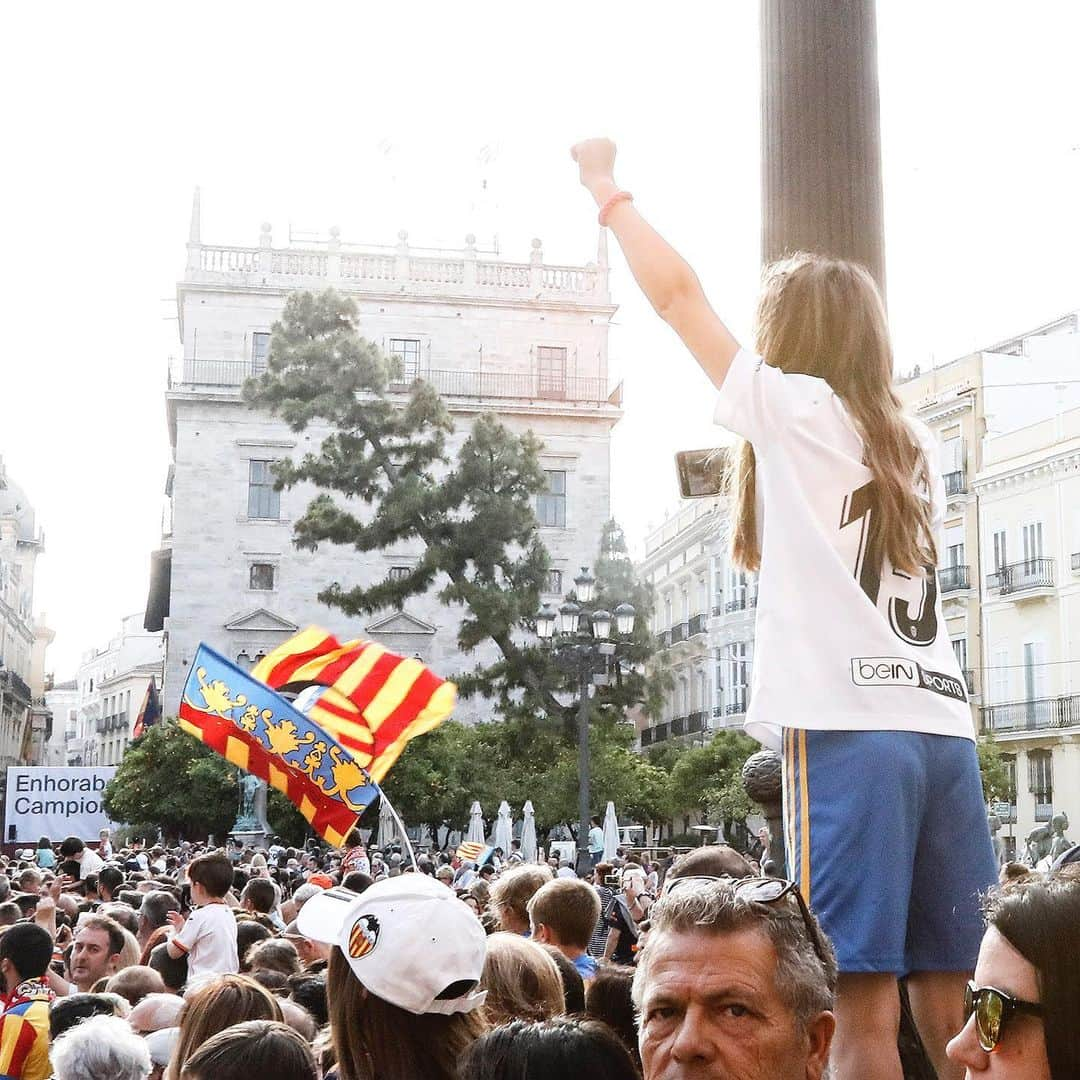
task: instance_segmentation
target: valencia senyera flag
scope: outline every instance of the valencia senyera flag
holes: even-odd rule
[[[410,740],[436,727],[451,714],[456,703],[456,686],[438,677],[417,658],[402,658],[374,642],[352,641],[343,645],[323,629],[309,626],[258,662],[251,675],[273,688],[298,690],[314,685],[324,688],[306,714],[346,747],[377,783],[381,781]]]
[[[380,789],[347,749],[317,723],[263,683],[203,644],[194,657],[179,709],[179,726],[234,764],[264,780],[287,795],[320,837],[339,848],[363,811],[380,793]]]

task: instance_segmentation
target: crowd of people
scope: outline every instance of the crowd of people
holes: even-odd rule
[[[449,852],[374,851],[355,830],[342,850],[189,845],[112,848],[107,834],[97,852],[75,836],[0,860],[0,971],[4,983],[0,1035],[0,1077],[28,1080],[231,1080],[540,1080],[581,1075],[606,1080],[697,1078],[776,1080],[826,1076],[836,1022],[837,962],[832,946],[793,883],[761,876],[758,865],[725,844],[710,845],[655,864],[627,850],[581,879],[557,859],[526,864],[518,850],[490,855],[480,867]],[[948,1050],[973,1075],[1014,1078],[1080,1076],[1080,975],[1080,875],[1068,866],[1051,874],[1030,873],[1010,880],[988,900],[986,933],[967,1003],[968,1019]]]

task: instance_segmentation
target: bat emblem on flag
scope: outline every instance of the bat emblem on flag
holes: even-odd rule
[[[350,933],[348,948],[349,955],[353,958],[360,959],[371,953],[377,944],[380,931],[379,923],[376,917],[370,914],[360,915],[354,924]]]

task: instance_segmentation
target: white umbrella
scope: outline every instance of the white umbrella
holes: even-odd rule
[[[467,835],[467,840],[471,842],[478,842],[483,843],[485,839],[484,827],[482,815],[482,809],[478,800],[474,800],[470,810],[470,817]]]
[[[534,863],[537,859],[537,840],[534,809],[531,799],[524,804],[523,811],[524,817],[521,840],[521,856],[526,863]]]
[[[613,801],[608,801],[603,824],[603,848],[602,859],[606,862],[610,861],[615,857],[619,844],[619,832],[617,818]]]
[[[390,807],[389,801],[385,796],[381,798],[380,806],[377,843],[377,847],[384,852],[395,841],[397,829]]]
[[[493,839],[493,847],[501,848],[505,856],[509,854],[511,845],[512,835],[511,811],[507,801],[503,800],[500,804]]]

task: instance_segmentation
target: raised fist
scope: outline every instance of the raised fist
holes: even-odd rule
[[[593,189],[597,183],[604,181],[612,181],[616,151],[616,145],[612,140],[605,138],[593,138],[576,144],[571,150],[571,156],[579,166],[581,183],[587,188]]]

